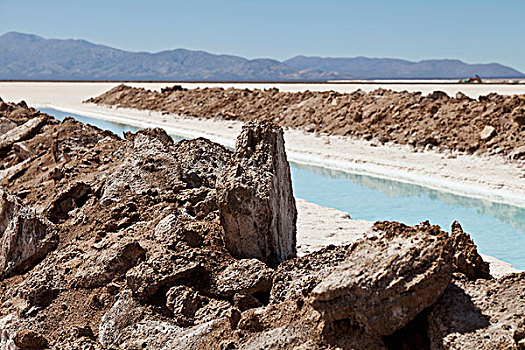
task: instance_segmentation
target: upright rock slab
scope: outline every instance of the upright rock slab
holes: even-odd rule
[[[55,248],[58,242],[58,235],[55,227],[50,221],[39,215],[29,208],[23,207],[17,198],[0,189],[0,279],[8,277],[14,274],[25,270],[33,265],[50,251]]]
[[[296,256],[296,229],[297,211],[293,195],[289,165],[286,156],[282,129],[278,126],[267,122],[250,122],[245,124],[236,142],[236,149],[224,172],[217,178],[217,198],[221,222],[225,232],[224,239],[227,248],[236,258],[256,258],[274,267],[283,261]]]
[[[427,222],[411,227],[395,222],[376,222],[369,236],[354,243],[350,248],[350,253],[346,261],[314,288],[310,296],[311,305],[322,314],[324,319],[328,321],[347,319],[370,334],[381,336],[389,335],[406,325],[420,312],[436,302],[444,292],[452,277],[452,252],[450,240],[446,232],[440,230],[438,226],[432,226]]]
[[[451,230],[451,238],[453,242],[454,254],[454,267],[455,271],[463,273],[468,279],[473,280],[478,278],[491,279],[489,264],[483,261],[482,257],[478,253],[477,248],[470,236],[470,235],[464,232],[459,222],[455,221],[453,222]]]

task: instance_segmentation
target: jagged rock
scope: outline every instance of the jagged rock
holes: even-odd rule
[[[178,159],[180,163],[180,174],[181,180],[188,184],[188,188],[196,188],[204,186],[214,189],[217,178],[222,172],[231,156],[231,151],[220,145],[203,138],[198,138],[191,140],[183,140],[179,142],[174,146],[175,152],[179,155]]]
[[[346,261],[314,288],[310,296],[310,301],[315,309],[319,311],[327,321],[349,319],[351,323],[360,326],[370,334],[381,336],[388,335],[403,327],[425,308],[436,302],[443,293],[451,278],[452,249],[448,235],[437,226],[432,226],[427,222],[411,227],[396,222],[376,222],[369,236],[354,243],[350,248],[350,253]]]
[[[18,125],[12,121],[8,119],[2,118],[0,118],[0,135],[3,134],[4,134],[13,129]],[[0,111],[2,110],[1,108],[2,102],[0,102]]]
[[[256,259],[241,259],[243,260],[236,261],[219,274],[215,282],[220,295],[226,297],[232,296],[237,293],[253,294],[260,293],[267,293],[271,290],[273,270],[269,268],[263,263]]]
[[[21,160],[25,160],[29,158],[32,158],[34,155],[33,151],[23,142],[17,142],[12,145],[13,149],[17,155]]]
[[[44,349],[48,348],[49,343],[47,339],[40,334],[36,332],[28,330],[19,330],[13,339],[14,344],[21,350],[37,350]]]
[[[194,261],[185,254],[176,254],[164,252],[160,252],[155,254],[126,273],[126,281],[127,285],[141,301],[150,301],[155,297],[157,292],[165,294],[172,286],[184,281],[188,284],[209,283],[209,277],[205,268],[199,263]]]
[[[169,310],[173,312],[175,323],[180,326],[188,326],[193,324],[193,319],[197,310],[201,306],[201,301],[198,292],[196,292],[190,288],[185,286],[177,286],[170,288],[166,296],[166,305]]]
[[[126,272],[136,265],[139,260],[145,256],[145,251],[137,241],[128,238],[120,239],[113,239],[113,237],[109,237],[98,243],[96,251],[88,251],[82,258],[83,262],[82,267],[76,269],[77,271],[74,277],[74,285],[78,287],[89,288],[99,287],[117,278],[124,276]]]
[[[520,340],[515,338],[516,332],[519,328],[520,324],[525,318],[525,272],[515,274],[509,274],[497,280],[478,279],[474,281],[464,279],[456,280],[448,286],[442,298],[429,309],[427,320],[427,330],[432,350],[447,349],[477,350],[482,349],[519,349]]]
[[[0,112],[3,111],[7,110],[8,108],[8,104],[6,103],[0,98]]]
[[[23,207],[17,198],[0,189],[0,279],[10,276],[16,273],[24,271],[31,267],[57,246],[58,240],[58,236],[56,228],[53,224],[43,217],[35,213],[31,208]]]
[[[494,127],[490,126],[485,126],[483,130],[480,133],[480,139],[483,141],[487,141],[491,139],[496,133],[496,131]]]
[[[511,114],[512,119],[519,125],[521,126],[525,125],[525,109],[524,107],[518,108],[515,108]]]
[[[217,198],[221,222],[225,230],[224,240],[227,248],[236,258],[258,258],[273,267],[285,260],[296,256],[296,226],[297,212],[291,184],[289,165],[286,158],[282,128],[267,122],[250,122],[245,124],[236,142],[236,150],[224,173],[217,179]]]
[[[48,118],[44,116],[42,117],[32,118],[23,124],[12,129],[3,134],[0,135],[0,150],[2,150],[10,147],[16,142],[22,141],[35,135],[40,128],[45,124]]]
[[[274,274],[272,287],[270,297],[270,303],[274,304],[283,302],[290,299],[304,298],[325,278],[338,266],[345,261],[349,253],[348,246],[329,246],[325,248],[302,257],[298,257],[281,263]]]
[[[128,195],[140,196],[150,192],[161,192],[162,189],[173,189],[180,188],[179,170],[180,166],[175,155],[171,153],[172,139],[163,129],[146,129],[140,131],[135,134],[126,133],[126,148],[122,151],[123,162],[108,177],[102,195],[101,201],[103,205],[109,205],[112,203],[121,201],[124,196]]]
[[[472,280],[479,278],[483,278],[488,279],[492,278],[489,269],[489,264],[483,260],[477,251],[477,248],[469,235],[463,231],[461,225],[456,221],[453,222],[451,230],[451,236],[454,252],[454,270],[462,273],[468,278]]]
[[[54,344],[54,348],[62,350],[105,350],[105,348],[96,341],[87,337],[82,337],[78,338],[74,337],[69,337],[71,338],[64,339],[62,342]]]
[[[231,304],[227,301],[214,299],[210,299],[207,303],[197,310],[194,317],[195,321],[195,324],[200,324],[209,322],[213,320],[224,318],[228,318],[235,313]]]
[[[143,320],[125,328],[121,333],[118,344],[120,349],[159,349],[182,350],[201,350],[205,349],[218,350],[220,349],[218,338],[220,337],[221,331],[225,328],[228,321],[224,319],[211,321],[207,323],[196,325],[192,327],[181,327],[167,321],[149,320]]]
[[[76,208],[82,207],[82,206],[87,200],[92,191],[91,186],[83,182],[79,181],[72,184],[58,194],[54,199],[46,210],[47,217],[53,222],[56,223],[60,220],[67,219],[69,212]]]
[[[10,314],[0,319],[0,348],[8,350],[17,350],[17,347],[14,342],[14,338],[19,330],[23,327],[22,322],[19,317],[15,314]]]
[[[182,242],[186,243],[189,247],[197,247],[201,245],[203,240],[202,233],[206,232],[203,224],[188,218],[180,218],[173,214],[169,214],[158,223],[155,228],[155,237],[161,242],[165,243],[169,248],[173,248]]]
[[[118,299],[114,304],[104,315],[101,320],[99,327],[99,333],[98,338],[99,342],[105,346],[109,346],[116,343],[123,329],[139,321],[142,317],[143,311],[137,301],[133,299],[131,291],[127,290],[120,293]]]
[[[196,188],[188,189],[180,191],[177,198],[179,203],[184,206],[187,214],[194,217],[198,219],[202,219],[204,218],[213,211],[217,210],[217,203],[216,190],[205,187]]]
[[[224,328],[224,324],[229,322],[228,318],[216,319],[201,323],[193,327],[182,327],[170,322],[149,319],[145,309],[134,299],[130,291],[123,291],[113,306],[104,315],[100,323],[98,340],[103,345],[110,348],[133,349],[137,348],[160,349],[203,349],[207,348],[218,349],[218,343],[215,337],[206,338],[217,328]]]

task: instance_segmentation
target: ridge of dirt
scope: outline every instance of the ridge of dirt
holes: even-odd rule
[[[514,159],[525,158],[525,95],[504,96],[493,93],[475,100],[461,93],[451,98],[445,92],[436,91],[424,97],[420,92],[396,92],[385,89],[379,89],[368,93],[358,90],[352,93],[326,92],[280,92],[277,88],[265,89],[204,88],[188,89],[177,86],[164,88],[161,92],[126,86],[122,84],[97,97],[90,98],[86,102],[105,105],[173,113],[201,118],[220,118],[239,121],[266,120],[288,127],[302,128],[308,132],[322,133],[330,135],[343,135],[386,143],[407,144],[419,148],[431,148],[439,150],[450,150],[472,154],[504,155]]]

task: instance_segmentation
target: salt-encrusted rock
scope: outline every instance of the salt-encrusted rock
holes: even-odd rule
[[[236,142],[236,150],[226,169],[217,181],[217,198],[221,222],[225,230],[224,240],[227,248],[236,258],[258,258],[273,267],[285,260],[296,256],[296,226],[297,212],[292,189],[289,165],[286,157],[282,128],[267,122],[250,122],[245,124]]]
[[[13,129],[17,126],[17,124],[10,120],[5,118],[0,118],[0,134],[4,134],[9,131]],[[0,102],[0,112],[1,110],[1,104],[4,102]]]
[[[67,219],[68,213],[74,209],[82,206],[86,201],[91,192],[91,186],[81,181],[79,181],[70,185],[56,196],[46,210],[46,214],[51,221],[55,223],[62,219]]]
[[[483,261],[483,259],[477,251],[477,248],[470,236],[470,235],[464,232],[459,222],[455,221],[452,225],[451,232],[451,237],[454,250],[454,270],[460,272],[472,280],[479,278],[483,278],[488,279],[492,278],[490,274],[489,264]]]
[[[57,246],[58,240],[58,235],[55,225],[45,218],[37,214],[30,208],[24,207],[17,198],[0,189],[0,279],[11,276],[16,273],[24,271],[31,267],[45,256],[49,252]]]
[[[29,120],[23,124],[11,129],[5,133],[0,135],[0,150],[6,149],[12,146],[15,142],[22,141],[35,135],[42,125],[44,125],[48,119],[47,117],[43,116],[41,117],[33,118]]]
[[[489,140],[494,136],[495,136],[496,132],[495,128],[491,126],[485,126],[483,130],[480,133],[480,139],[484,141],[488,141]]]
[[[134,134],[126,133],[126,146],[123,150],[119,150],[122,154],[123,161],[107,178],[102,195],[101,201],[103,205],[110,205],[111,203],[118,202],[127,194],[134,195],[142,195],[153,191],[157,192],[162,189],[173,189],[181,186],[179,179],[179,164],[170,147],[174,144],[171,138],[163,129],[144,129]]]
[[[270,297],[270,303],[280,303],[290,299],[304,298],[325,278],[338,266],[345,261],[349,253],[348,246],[329,246],[320,250],[304,256],[288,260],[280,264],[273,276],[273,282]]]
[[[193,319],[197,310],[201,306],[201,301],[198,293],[190,288],[185,286],[176,286],[171,288],[166,295],[166,305],[169,310],[173,312],[173,317],[176,324],[180,326],[188,326],[193,324]]]
[[[198,262],[187,255],[181,254],[176,254],[160,251],[155,253],[145,261],[136,266],[127,272],[126,277],[127,286],[131,289],[136,297],[142,301],[149,301],[155,297],[155,293],[164,290],[165,294],[171,287],[183,282],[187,284],[195,284],[208,283],[209,277],[205,268]]]
[[[525,318],[525,272],[514,274],[509,274],[497,280],[478,279],[474,281],[463,279],[456,280],[448,286],[442,298],[430,308],[427,317],[427,331],[430,341],[431,350],[452,349],[472,350],[485,349],[519,349],[521,339],[519,330],[520,324]]]
[[[131,291],[122,291],[118,299],[110,309],[105,313],[100,322],[98,339],[100,343],[106,346],[109,346],[115,343],[118,339],[123,329],[139,321],[142,315],[142,311],[137,301],[133,299]]]
[[[132,239],[126,238],[119,239],[115,237],[108,236],[96,245],[96,250],[86,252],[83,257],[83,264],[78,268],[73,280],[74,286],[86,288],[92,288],[101,286],[117,278],[124,276],[126,272],[136,265],[145,255],[145,251],[138,242]]]
[[[525,319],[522,319],[518,324],[514,332],[514,333],[513,337],[517,345],[518,350],[522,350],[525,349]]]
[[[13,350],[18,350],[14,342],[14,338],[19,330],[23,327],[22,322],[19,317],[15,314],[10,314],[0,319],[0,349]]]
[[[217,289],[220,295],[227,297],[232,296],[237,293],[253,294],[258,293],[267,293],[271,290],[273,270],[269,268],[263,263],[256,259],[241,259],[243,260],[236,261],[219,274],[216,280]]]
[[[310,301],[315,309],[319,311],[327,321],[349,319],[351,323],[363,328],[367,333],[379,336],[389,335],[406,325],[420,312],[437,301],[449,283],[452,275],[451,263],[452,259],[450,240],[446,232],[440,230],[439,226],[432,226],[427,222],[411,227],[395,222],[376,222],[368,237],[355,242],[350,248],[350,253],[346,261],[314,288],[310,296]]]
[[[217,177],[221,174],[230,158],[232,152],[226,148],[207,139],[201,138],[190,140],[183,140],[177,143],[174,148],[178,155],[178,159],[180,163],[180,174],[181,180],[188,184],[189,188],[197,188],[203,186],[214,188],[216,183]]]
[[[195,321],[194,320],[195,324],[201,324],[205,323],[222,318],[226,318],[238,322],[237,315],[238,317],[238,310],[233,307],[229,302],[222,300],[210,299],[206,304],[197,310],[194,317]]]

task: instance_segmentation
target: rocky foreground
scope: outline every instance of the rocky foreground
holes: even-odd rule
[[[426,222],[410,227],[394,222],[377,222],[359,241],[347,246],[330,246],[302,257],[296,257],[296,211],[281,127],[265,122],[247,122],[238,138],[235,152],[202,138],[175,143],[162,129],[150,129],[126,134],[124,139],[67,117],[62,123],[23,104],[0,103],[0,349],[398,349],[525,349],[525,273],[510,274],[498,279],[492,278],[469,235],[455,222],[450,234]]]
[[[366,93],[360,90],[351,93],[325,92],[281,92],[277,89],[262,90],[210,88],[185,89],[179,86],[164,89],[160,92],[120,85],[99,96],[85,101],[97,104],[157,111],[206,118],[218,117],[230,120],[248,121],[253,120],[266,120],[287,127],[302,128],[308,132],[324,133],[330,135],[342,135],[385,143],[409,145],[419,149],[431,148],[440,151],[451,151],[471,154],[500,155],[515,159],[525,159],[525,95],[504,96],[493,93],[475,100],[461,93],[452,98],[443,92],[437,91],[427,96],[417,92],[397,92],[381,89]]]

